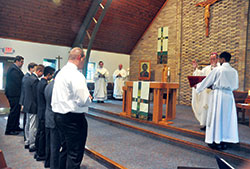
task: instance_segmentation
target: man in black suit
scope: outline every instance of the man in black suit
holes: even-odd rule
[[[25,128],[27,138],[26,136],[26,138],[25,145],[29,145],[30,152],[32,152],[36,150],[35,145],[35,141],[37,126],[37,85],[39,81],[38,77],[39,78],[43,75],[44,67],[43,65],[38,65],[36,68],[36,70],[31,76],[27,77],[27,79],[24,84],[24,95],[25,93],[24,100],[24,104],[23,111],[27,113],[27,118]]]
[[[37,102],[38,110],[37,114],[38,120],[38,126],[36,138],[37,157],[37,161],[44,160],[45,160],[45,143],[46,145],[45,136],[45,116],[46,102],[44,94],[45,87],[47,86],[48,82],[49,81],[51,80],[55,71],[55,69],[51,67],[47,66],[44,70],[44,77],[38,82],[37,89]],[[45,166],[49,166],[49,160],[48,158],[45,162]]]
[[[24,76],[22,80],[22,86],[20,99],[19,103],[22,107],[24,104],[24,95],[25,97],[24,90],[24,84],[27,79],[27,77],[28,77],[34,72],[37,65],[38,64],[36,64],[32,62],[30,63],[29,63],[28,67],[28,71]],[[26,120],[26,112],[22,111],[24,113],[23,122],[23,129],[25,129]],[[26,139],[25,130],[24,131],[24,142]],[[27,146],[24,147],[28,148]]]
[[[50,159],[50,164],[49,164],[51,169],[56,169],[60,168],[59,165],[59,157],[62,161],[66,161],[66,149],[63,148],[63,146],[60,152],[61,145],[61,141],[62,142],[60,137],[59,130],[55,123],[54,116],[55,116],[55,112],[52,111],[51,102],[53,88],[54,84],[54,80],[53,81],[49,83],[46,87],[44,91],[44,94],[46,102],[45,120],[46,134],[46,159]],[[55,72],[53,79],[54,79],[59,71],[59,70]],[[47,167],[45,164],[45,168]]]
[[[23,66],[24,58],[21,56],[16,56],[14,62],[9,68],[7,72],[6,84],[5,93],[10,105],[10,111],[7,122],[5,134],[8,135],[17,135],[18,133],[18,131],[22,131],[23,130],[19,127],[20,111],[21,107],[19,103],[21,92],[22,79],[24,75],[22,71],[21,70],[22,64]]]

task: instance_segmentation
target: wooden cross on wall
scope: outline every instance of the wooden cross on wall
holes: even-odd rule
[[[58,62],[58,69],[60,69],[60,60],[64,58],[60,57],[60,56],[59,54],[56,58]]]
[[[210,10],[210,6],[217,2],[218,1],[220,0],[206,0],[208,1],[201,2],[195,5],[196,6],[197,6],[205,7],[205,13],[204,15],[206,27],[206,37],[210,36],[209,35],[209,26]]]

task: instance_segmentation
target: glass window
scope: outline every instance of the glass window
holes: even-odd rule
[[[95,67],[95,63],[94,62],[90,62],[88,63],[87,76],[87,82],[93,82],[94,80],[94,76],[96,68]]]
[[[45,59],[43,60],[43,64],[46,68],[46,66],[49,66],[55,69],[56,71],[57,67],[57,63],[56,65],[57,61],[56,59]]]

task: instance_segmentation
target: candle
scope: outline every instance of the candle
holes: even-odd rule
[[[168,67],[168,71],[167,75],[170,76],[170,67]]]
[[[248,94],[250,97],[250,90],[248,90]]]

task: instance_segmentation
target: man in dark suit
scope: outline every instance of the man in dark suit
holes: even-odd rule
[[[20,99],[19,103],[22,107],[24,104],[24,95],[25,97],[24,90],[24,84],[27,79],[27,77],[28,77],[34,72],[37,65],[38,64],[36,64],[32,62],[30,63],[29,63],[28,67],[28,71],[24,76],[22,80],[22,86]],[[23,111],[24,115],[23,120],[23,129],[25,129],[26,120],[26,112]],[[24,131],[24,142],[26,139],[25,130]],[[24,147],[28,148],[27,146]]]
[[[66,151],[62,146],[62,150],[60,151],[62,139],[60,136],[58,127],[56,126],[54,118],[55,114],[52,110],[51,104],[52,92],[54,84],[54,80],[45,87],[44,94],[46,102],[45,120],[46,134],[46,159],[50,159],[50,168],[52,169],[56,169],[60,168],[59,165],[59,157],[62,161],[66,161]],[[55,79],[56,76],[59,71],[57,71],[54,75],[53,79],[54,78]],[[47,167],[45,162],[45,168]]]
[[[45,143],[46,145],[45,136],[45,115],[46,103],[44,94],[44,90],[48,83],[52,78],[55,71],[55,69],[51,67],[47,66],[44,70],[44,77],[38,82],[37,89],[37,102],[38,110],[37,114],[38,120],[38,126],[36,138],[37,157],[37,161],[45,160]],[[49,160],[48,158],[45,162],[45,166],[49,166]]]
[[[8,135],[17,135],[18,133],[18,131],[22,131],[23,130],[19,127],[20,111],[21,107],[19,104],[19,103],[21,92],[22,79],[24,75],[22,71],[21,70],[22,64],[23,66],[24,58],[21,56],[16,56],[14,62],[9,68],[7,72],[6,84],[5,93],[10,105],[10,111],[7,122],[5,134]]]
[[[24,104],[23,111],[27,113],[27,117],[25,129],[27,138],[26,137],[25,145],[29,145],[29,149],[31,153],[32,152],[36,150],[35,145],[35,141],[37,126],[37,85],[39,81],[38,77],[39,78],[43,75],[44,67],[43,65],[38,65],[36,68],[36,70],[31,76],[27,77],[27,79],[24,84],[24,95],[25,93],[24,100]]]

